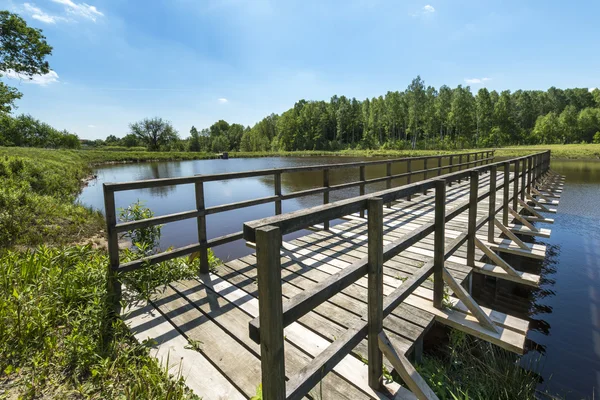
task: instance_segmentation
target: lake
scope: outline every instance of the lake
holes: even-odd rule
[[[531,350],[523,360],[524,365],[531,362],[539,369],[544,380],[539,388],[571,398],[592,398],[593,391],[600,386],[600,161],[570,161],[552,160],[552,169],[567,177],[557,214],[551,215],[555,220],[555,224],[543,226],[552,229],[551,239],[535,239],[548,245],[549,255],[544,262],[508,260],[521,269],[543,275],[540,289],[531,290],[504,282],[481,278],[476,282],[474,295],[483,304],[524,317],[529,316],[532,321],[529,337]],[[82,191],[79,199],[83,204],[103,210],[102,183],[264,169],[272,168],[360,161],[365,159],[346,157],[324,157],[272,158],[210,160],[106,165],[95,170],[98,178]],[[159,215],[195,209],[193,185],[176,186],[116,193],[116,208],[125,207],[139,199]],[[273,177],[260,177],[231,181],[205,183],[206,207],[273,195]],[[208,239],[242,230],[242,222],[273,215],[274,204],[265,204],[207,216]],[[197,241],[197,231],[195,219],[167,224],[162,228],[161,247],[180,247]],[[320,171],[282,175],[283,194],[319,186],[323,180]],[[239,241],[215,248],[215,254],[222,259],[236,258],[254,252]],[[322,204],[322,194],[283,202],[283,213]],[[331,171],[330,184],[334,184],[358,180],[358,168]],[[358,188],[332,192],[331,201],[358,195]],[[384,175],[386,169],[384,165],[366,168],[366,178]],[[368,192],[385,189],[385,183],[368,185]],[[403,166],[395,166],[393,173],[401,173]],[[414,163],[413,169],[421,168],[422,164]]]

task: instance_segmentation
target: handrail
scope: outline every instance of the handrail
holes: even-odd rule
[[[369,349],[369,384],[375,391],[379,388],[382,371],[380,336],[383,331],[382,321],[433,273],[434,277],[433,307],[442,308],[444,281],[448,280],[457,296],[461,286],[445,270],[444,261],[467,242],[467,263],[473,266],[477,231],[488,223],[488,234],[493,238],[497,214],[501,212],[507,222],[510,201],[514,204],[535,186],[549,168],[550,150],[448,174],[397,188],[384,190],[333,203],[244,223],[244,239],[256,242],[259,298],[259,316],[249,323],[250,337],[261,344],[263,398],[268,399],[301,399],[328,373],[367,336]],[[282,244],[282,235],[304,229],[320,221],[333,219],[359,212],[368,209],[368,256],[355,262],[310,288],[283,303],[281,292],[281,269],[280,248]],[[368,317],[358,321],[286,383],[285,370],[283,329],[355,282],[366,274],[368,275]],[[435,219],[387,245],[383,246],[383,204],[431,189],[435,189]],[[434,232],[434,258],[383,300],[382,284],[383,263]],[[446,213],[446,185],[465,178],[470,180],[469,199]],[[468,209],[468,229],[446,245],[444,237],[445,224]],[[467,295],[465,304],[481,324],[490,330],[495,330],[493,323]],[[486,192],[479,194],[479,175],[488,171],[494,182]],[[488,197],[494,201],[490,203],[488,215],[477,218],[477,204]],[[496,171],[499,166],[503,167],[504,179],[500,185],[496,184]],[[495,191],[504,190],[503,202],[499,205],[495,204]],[[513,177],[510,178],[510,164],[515,165]],[[509,191],[511,181],[514,188],[511,197]]]
[[[244,239],[251,242],[255,241],[254,231],[259,227],[269,225],[277,226],[282,230],[282,234],[290,233],[300,229],[306,228],[327,218],[333,219],[365,210],[368,198],[381,197],[387,203],[427,190],[433,189],[436,180],[441,177],[436,177],[392,189],[388,189],[323,205],[291,212],[284,214],[265,218],[244,223]],[[520,157],[459,171],[441,176],[449,183],[451,183],[468,178],[471,171],[487,172],[491,168],[522,161],[530,157],[546,154],[541,152],[533,155]],[[505,183],[498,187],[503,188]]]
[[[119,191],[185,184],[189,184],[199,182],[208,182],[273,175],[275,173],[290,173],[316,171],[328,169],[355,168],[401,162],[443,158],[450,157],[480,155],[494,153],[494,149],[475,152],[447,154],[428,156],[408,157],[370,161],[362,161],[349,163],[323,164],[309,166],[295,167],[284,167],[251,171],[233,172],[205,175],[196,175],[184,177],[151,179],[145,180],[113,183],[107,182],[103,184],[107,189],[115,192]],[[415,171],[414,174],[435,170],[431,168]],[[476,159],[468,163],[471,164],[481,160]],[[453,164],[454,168],[459,164]],[[447,168],[451,165],[442,168]]]
[[[103,184],[107,225],[108,243],[111,267],[113,271],[125,272],[196,252],[200,252],[200,271],[206,273],[209,269],[207,252],[209,248],[239,240],[244,236],[242,230],[208,240],[206,230],[206,216],[218,213],[269,203],[275,203],[275,214],[281,214],[281,201],[317,194],[323,194],[323,204],[329,203],[329,192],[356,187],[364,194],[366,185],[386,181],[389,188],[394,179],[406,178],[410,182],[412,175],[442,174],[445,169],[451,171],[490,162],[493,158],[494,150],[444,155],[414,157],[299,167],[293,167],[184,177],[155,179],[139,181]],[[139,220],[119,223],[117,221],[114,196],[116,192],[146,188],[176,185],[181,184],[195,184],[196,209]],[[193,244],[121,264],[118,249],[118,234],[129,231],[188,219],[197,219],[199,241]],[[274,175],[274,195],[266,197],[207,207],[204,201],[204,182],[246,178]],[[323,170],[323,186],[284,194],[281,190],[281,174],[302,172]],[[358,168],[360,173],[359,180],[335,185],[329,185],[329,169]],[[387,164],[386,176],[365,179],[365,168],[370,166]],[[411,163],[423,159],[425,168],[429,159],[437,159],[437,167],[412,170]],[[407,172],[391,175],[391,165],[403,162],[407,164]],[[449,158],[449,165],[441,165],[444,158]],[[460,163],[453,163],[454,158],[458,158]],[[325,224],[327,226],[329,220],[322,220]],[[467,161],[463,162],[463,156]]]

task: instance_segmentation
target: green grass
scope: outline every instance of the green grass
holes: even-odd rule
[[[155,360],[148,356],[148,349],[152,343],[137,343],[121,320],[117,320],[113,326],[113,337],[107,344],[103,340],[103,323],[108,315],[106,299],[106,269],[108,260],[105,252],[93,249],[89,246],[49,247],[43,246],[31,251],[6,251],[0,258],[0,398],[7,394],[9,398],[91,398],[95,399],[142,398],[180,399],[192,397],[180,376],[169,377],[169,373],[161,368]],[[180,262],[162,266],[170,271],[169,279],[190,275],[196,266]],[[153,284],[162,283],[157,278]]]
[[[485,400],[489,399],[506,400],[523,400],[536,398],[536,389],[538,382],[538,374],[536,370],[540,364],[531,365],[529,369],[522,368],[520,364],[520,357],[489,343],[456,330],[450,330],[450,344],[441,348],[437,354],[425,356],[423,362],[416,367],[418,371],[441,400]]]

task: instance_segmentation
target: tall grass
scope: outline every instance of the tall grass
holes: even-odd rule
[[[115,321],[113,327],[114,337],[107,345],[102,342],[103,321],[108,317],[106,302],[106,275],[107,255],[88,246],[52,247],[42,246],[33,251],[7,251],[0,258],[0,376],[0,394],[3,390],[13,395],[31,399],[40,397],[73,398],[153,398],[176,399],[191,397],[181,378],[171,379],[148,354],[147,344],[136,342],[122,321]]]
[[[417,365],[417,369],[441,400],[466,400],[470,399],[479,400],[518,400],[535,399],[536,389],[538,382],[538,364],[533,363],[528,370],[520,366],[520,357],[499,347],[456,330],[451,330],[449,345],[437,350],[441,353],[426,356],[421,364]]]

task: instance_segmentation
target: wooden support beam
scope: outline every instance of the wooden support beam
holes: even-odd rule
[[[197,218],[197,229],[198,241],[201,246],[206,245],[207,241],[206,220],[206,216],[202,213]],[[195,184],[195,191],[196,211],[201,212],[205,211],[205,204],[203,182],[198,180]],[[208,273],[210,268],[208,260],[208,250],[206,246],[199,248],[200,269],[199,273]]]
[[[546,207],[532,196],[528,194],[527,196],[528,200],[534,203],[541,211],[546,212],[552,212],[552,210]],[[536,189],[532,188],[532,191]],[[555,209],[554,212],[556,212]]]
[[[435,183],[435,217],[434,246],[434,296],[433,301],[434,307],[441,309],[443,300],[444,290],[443,272],[445,257],[445,212],[446,190],[446,185],[445,180],[437,180]]]
[[[105,340],[109,340],[112,335],[112,325],[113,319],[119,317],[121,310],[122,287],[118,277],[119,258],[118,235],[116,228],[117,219],[114,192],[108,188],[105,183],[103,186],[108,247],[109,262],[107,268],[107,297],[108,307],[112,318],[107,319],[107,325],[103,327]]]
[[[282,193],[281,188],[281,174],[282,173],[278,172],[274,174],[274,195],[279,197],[278,198],[275,202],[275,214],[279,216],[282,212],[282,202],[281,197]]]
[[[519,160],[515,160],[514,166],[514,170],[513,193],[513,207],[515,210],[518,206],[519,181],[519,164],[520,164]]]
[[[495,217],[496,210],[497,172],[497,167],[493,165],[490,169],[490,188],[489,205],[488,212],[490,220],[488,220],[488,242],[494,242],[495,236],[494,224],[490,223],[491,219]]]
[[[323,192],[323,204],[328,204],[329,202],[329,191],[328,189],[330,185],[329,180],[329,169],[324,169],[323,172],[323,187],[327,189]],[[324,230],[329,230],[329,220],[327,219],[323,222],[324,226]]]
[[[368,307],[368,377],[369,385],[372,389],[377,390],[381,389],[383,372],[382,368],[383,364],[382,354],[378,344],[378,335],[383,329],[383,299],[384,295],[383,290],[383,200],[379,198],[368,199],[368,295],[367,299]]]
[[[256,229],[256,247],[259,309],[261,354],[262,388],[263,400],[281,400],[286,399],[283,321],[283,313],[282,300],[280,250],[282,239],[280,229],[272,226],[267,226]]]
[[[492,250],[484,243],[480,239],[476,238],[476,244],[479,249],[483,251],[486,256],[493,262],[500,267],[509,274],[515,276],[519,276],[519,273],[503,259]]]
[[[509,213],[517,220],[523,225],[535,232],[538,232],[538,230],[533,224],[526,220],[523,216],[513,209],[509,207]],[[492,241],[488,239],[488,241],[492,242]]]
[[[503,214],[502,219],[504,224],[508,226],[508,218],[509,196],[510,172],[510,163],[506,162],[504,165],[504,170],[503,205]]]
[[[477,204],[478,198],[479,176],[478,171],[471,171],[470,176],[469,208],[468,230],[467,249],[467,265],[473,265],[475,260],[475,241],[477,217]]]
[[[490,318],[484,312],[477,303],[444,267],[443,274],[444,280],[457,297],[462,301],[471,313],[479,322],[482,326],[497,333],[499,331]]]
[[[391,189],[392,187],[392,178],[391,180],[392,172],[392,164],[391,162],[386,164],[386,175],[388,178],[386,181],[386,187],[387,189]],[[387,203],[387,207],[389,208],[391,207],[391,203]]]
[[[380,349],[392,365],[403,381],[419,400],[437,400],[438,398],[425,381],[415,369],[407,358],[404,355],[397,353],[386,334],[382,330],[378,337]]]
[[[365,167],[366,166],[362,165],[359,168],[359,180],[361,183],[359,187],[359,193],[362,197],[365,193]],[[363,219],[364,217],[364,210],[360,209],[360,215]]]
[[[545,217],[524,201],[520,199],[519,200],[519,204],[526,210],[532,214],[536,217],[541,219],[545,219]]]
[[[529,250],[529,247],[522,241],[512,232],[511,232],[509,228],[504,225],[499,221],[496,219],[494,219],[494,224],[511,240],[517,244],[520,248]]]

